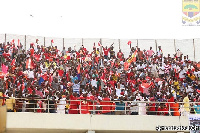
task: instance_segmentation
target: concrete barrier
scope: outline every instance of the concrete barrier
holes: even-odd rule
[[[161,126],[188,126],[189,124],[188,118],[185,116],[178,117],[174,116],[138,116],[126,115],[122,116],[118,115],[73,115],[57,114],[53,114],[31,113],[17,113],[9,112],[7,115],[7,129],[48,129],[55,130],[53,129],[66,130],[77,130],[88,131],[86,130],[95,131],[145,131],[156,131],[156,126],[160,125]]]
[[[6,115],[7,109],[6,111],[6,106],[2,106],[1,108],[0,106],[0,133],[1,133],[5,132],[6,128]]]

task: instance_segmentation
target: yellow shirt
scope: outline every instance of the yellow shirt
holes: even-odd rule
[[[184,105],[184,110],[188,112],[190,111],[189,106],[190,106],[189,103],[189,98],[187,96],[183,99]]]
[[[46,68],[49,68],[50,64],[49,65],[46,61],[45,64]]]
[[[7,110],[13,110],[13,105],[15,104],[15,100],[12,96],[10,99],[6,99],[6,102]]]
[[[190,76],[191,80],[195,80],[195,75],[190,75],[192,76],[188,75],[189,78]]]
[[[99,55],[99,51],[96,51],[96,54]]]
[[[112,76],[114,81],[117,81],[118,77],[115,75],[113,76]]]
[[[177,82],[176,80],[174,83],[174,86],[177,86],[178,91],[180,89],[179,84],[178,80]]]
[[[56,63],[54,61],[53,64],[54,68],[56,68]]]

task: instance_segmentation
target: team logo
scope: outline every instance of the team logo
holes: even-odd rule
[[[182,7],[183,16],[182,17],[182,21],[183,25],[200,25],[200,0],[183,0]]]

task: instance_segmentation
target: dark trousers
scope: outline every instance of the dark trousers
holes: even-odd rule
[[[131,115],[138,115],[138,112],[131,112]]]

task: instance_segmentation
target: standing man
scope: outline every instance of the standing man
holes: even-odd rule
[[[150,50],[147,50],[147,54],[148,58],[151,58],[154,53],[155,55],[155,53],[152,49],[152,47],[150,47]]]

